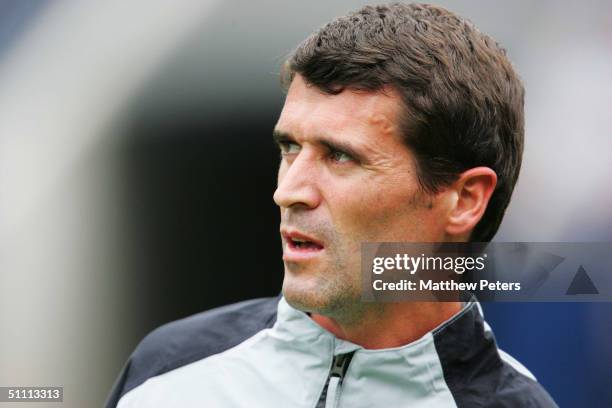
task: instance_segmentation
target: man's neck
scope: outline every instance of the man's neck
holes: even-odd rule
[[[357,323],[345,324],[337,319],[319,314],[312,314],[311,318],[319,325],[339,338],[359,345],[367,349],[377,349],[397,347],[410,343],[418,339],[450,318],[461,310],[461,302],[405,302],[403,303],[389,303],[376,310],[366,311]]]

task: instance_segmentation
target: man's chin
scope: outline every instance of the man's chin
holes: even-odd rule
[[[296,309],[310,313],[318,313],[327,308],[327,303],[323,297],[319,295],[317,295],[315,291],[303,288],[297,288],[292,285],[283,284],[282,294],[289,305]]]
[[[297,282],[291,279],[284,279],[282,292],[284,297],[288,304],[294,308],[309,313],[314,313],[329,316],[334,316],[359,300],[359,296],[349,295],[350,291],[346,288],[332,287],[324,285],[308,284],[305,282]]]

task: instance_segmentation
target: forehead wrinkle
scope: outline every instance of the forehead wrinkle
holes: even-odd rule
[[[307,83],[297,74],[290,88],[278,125],[293,134],[294,137],[301,139],[313,136],[348,136],[361,134],[369,137],[351,137],[351,142],[374,151],[378,151],[377,144],[381,141],[381,137],[387,139],[397,133],[398,126],[396,124],[399,114],[400,96],[392,87],[388,86],[376,91],[357,90],[348,88],[339,94],[330,95]]]
[[[386,95],[381,93],[364,95],[359,100],[344,98],[340,98],[342,94],[338,95],[338,99],[333,101],[339,105],[337,109],[329,109],[329,106],[325,106],[318,104],[313,110],[311,114],[319,116],[326,125],[325,133],[339,133],[354,132],[374,134],[378,136],[391,137],[397,133],[397,103]],[[381,139],[369,137],[365,139],[370,144],[376,144]],[[354,109],[346,109],[351,105],[355,107]]]

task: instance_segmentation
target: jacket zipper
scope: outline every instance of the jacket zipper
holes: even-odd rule
[[[324,389],[323,389],[316,407],[319,408],[337,408],[341,392],[342,382],[347,371],[352,358],[354,354],[354,352],[338,355],[333,357],[331,368]]]

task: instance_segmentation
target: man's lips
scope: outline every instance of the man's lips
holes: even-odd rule
[[[296,230],[288,229],[281,229],[281,235],[285,244],[284,249],[283,260],[291,262],[304,261],[320,254],[324,249],[323,243],[315,238]]]

